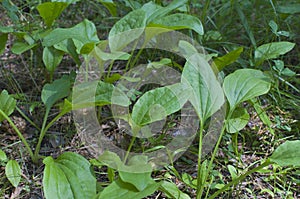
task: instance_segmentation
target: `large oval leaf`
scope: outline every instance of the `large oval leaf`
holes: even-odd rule
[[[43,61],[45,65],[45,66],[48,71],[53,73],[58,65],[59,65],[62,60],[64,52],[58,50],[53,47],[45,47],[43,51]]]
[[[112,28],[109,33],[109,44],[111,51],[116,51],[121,50],[127,45],[131,42],[140,37],[140,36],[143,32],[146,25],[146,13],[142,9],[138,9],[131,12],[125,16],[115,24]]]
[[[205,59],[199,54],[195,54],[189,58],[184,67],[182,75],[182,82],[190,86],[192,93],[190,100],[196,111],[200,120],[204,121],[218,110],[219,110],[224,103],[224,97],[223,92],[221,86],[216,77],[211,67]]]
[[[72,98],[73,109],[77,109],[89,107],[94,106],[102,106],[110,104],[114,104],[127,107],[131,103],[126,94],[112,84],[99,81],[95,81],[91,82],[88,82],[76,85],[73,89],[73,93]]]
[[[287,141],[279,146],[274,152],[271,156],[270,159],[271,161],[276,163],[281,166],[300,166],[300,140],[296,140],[294,141]]]
[[[43,41],[43,45],[48,47],[59,43],[67,39],[73,39],[75,45],[77,49],[77,52],[80,52],[81,48],[86,44],[91,43],[97,43],[99,40],[97,35],[97,31],[95,25],[90,21],[86,19],[84,21],[71,28],[59,28],[55,29],[46,36],[44,37]]]
[[[258,47],[255,51],[255,59],[260,62],[270,59],[277,58],[277,57],[286,53],[293,49],[295,45],[295,43],[287,42],[274,42],[270,43],[264,44]]]
[[[13,160],[9,160],[5,167],[5,173],[7,178],[11,183],[14,187],[17,187],[21,179],[21,170],[19,165],[17,161]]]
[[[48,199],[90,199],[95,197],[96,193],[96,179],[92,174],[90,168],[90,163],[84,158],[78,154],[70,152],[67,152],[59,156],[55,161],[52,157],[45,158],[43,162],[45,165],[43,180],[43,188],[45,196]]]
[[[6,90],[3,90],[0,95],[0,110],[5,114],[8,116],[12,114],[16,106],[16,100],[11,96],[10,96]],[[0,122],[1,122],[5,119],[1,113],[0,116]]]
[[[203,27],[201,22],[198,18],[191,15],[179,13],[175,14],[156,19],[157,20],[152,21],[153,25],[157,26],[158,25],[163,27],[170,28],[175,30],[186,29],[191,29],[198,33],[199,35],[203,35],[204,33]]]
[[[186,84],[178,83],[173,85],[159,88],[146,92],[136,103],[133,108],[132,113],[132,119],[136,124],[141,126],[157,121],[164,119],[167,116],[181,109],[186,102],[190,95],[189,87]]]
[[[227,122],[226,127],[227,132],[231,133],[235,133],[241,130],[247,125],[250,118],[250,116],[245,108],[238,108],[234,110],[232,115],[231,116],[228,120],[228,124]]]
[[[150,195],[156,191],[159,187],[161,183],[155,183],[154,181],[141,191],[137,190],[135,187],[128,183],[124,182],[120,179],[114,181],[100,193],[99,199],[141,199],[146,197]]]
[[[59,100],[69,95],[71,89],[71,85],[72,81],[70,76],[64,76],[61,78],[56,80],[50,84],[48,84],[44,85],[41,96],[42,100],[45,105],[47,109],[49,109]]]
[[[59,2],[46,2],[37,6],[37,9],[40,15],[43,19],[47,27],[51,27],[54,21],[57,17],[59,17],[62,12],[67,6],[68,5],[67,3]]]
[[[244,101],[246,101],[258,96],[265,94],[269,91],[271,85],[270,80],[267,76],[264,75],[261,71],[253,69],[241,69],[237,70],[233,73],[227,76],[224,80],[223,86],[224,92],[230,105],[230,109],[233,111],[238,104]]]

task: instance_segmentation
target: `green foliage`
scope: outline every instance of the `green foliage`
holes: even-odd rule
[[[6,90],[3,90],[0,95],[0,109],[3,113],[1,114],[0,115],[0,122],[2,122],[5,118],[3,114],[4,113],[5,114],[8,116],[12,114],[16,106],[16,101],[11,95],[10,96]]]
[[[167,181],[163,181],[160,187],[160,188],[167,196],[171,198],[182,199],[190,199],[190,197],[186,194],[181,191],[177,186],[176,184],[175,184]]]
[[[7,161],[7,157],[5,152],[4,151],[0,149],[0,161],[3,162]]]
[[[273,153],[270,158],[270,160],[276,163],[281,166],[300,166],[300,140],[297,140],[293,141],[287,141],[279,146]]]
[[[190,101],[194,107],[197,113],[200,120],[204,122],[207,119],[218,110],[220,109],[224,102],[224,98],[221,86],[218,81],[212,69],[204,59],[198,54],[193,55],[186,63],[183,70],[182,75],[182,83],[189,85],[192,90],[192,95]]]
[[[5,170],[5,174],[7,178],[14,187],[18,187],[19,184],[21,179],[21,170],[19,165],[17,161],[13,160],[9,160],[6,165]]]
[[[233,112],[230,119],[228,120],[226,128],[227,132],[231,133],[235,133],[241,130],[247,125],[250,118],[250,116],[245,108],[236,108]]]
[[[46,157],[43,162],[45,164],[45,168],[43,178],[43,187],[46,198],[49,199],[55,198],[86,199],[94,198],[96,194],[96,180],[91,172],[90,167],[90,163],[84,158],[78,154],[69,152],[61,154],[55,161],[52,157]]]
[[[63,76],[63,77],[54,81],[53,83],[44,85],[41,96],[41,98],[47,109],[48,110],[50,110],[53,105],[59,100],[63,98],[68,96],[70,92],[72,80],[71,81],[70,76]]]
[[[55,20],[60,16],[63,11],[67,6],[68,5],[67,3],[57,2],[46,2],[37,6],[37,10],[38,10],[40,15],[43,19],[47,27],[51,27],[54,21]]]
[[[249,100],[260,95],[265,94],[269,91],[271,84],[270,79],[260,71],[252,69],[240,69],[238,70],[237,70],[233,73],[227,76],[224,80],[223,86],[224,92],[230,105],[230,110],[233,111],[237,105],[238,105],[242,102]]]
[[[233,63],[238,59],[240,55],[243,51],[243,47],[240,47],[232,51],[221,57],[218,57],[214,59],[214,63],[217,67],[219,71],[220,70],[221,71],[224,67]]]

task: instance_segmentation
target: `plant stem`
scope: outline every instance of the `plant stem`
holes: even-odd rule
[[[46,128],[45,129],[47,120],[50,110],[51,109],[47,108],[45,113],[43,121],[42,128],[40,132],[40,136],[39,137],[38,142],[35,149],[33,162],[36,163],[37,163],[40,149],[42,141],[46,133],[47,129]]]
[[[27,122],[28,122],[37,129],[40,130],[40,129],[30,118],[26,116],[27,115],[23,113],[21,109],[19,109],[16,105],[16,110],[19,112],[21,116],[27,120]]]
[[[126,163],[127,160],[130,152],[136,139],[136,136],[134,136],[131,140],[131,141],[128,148],[124,159],[124,163]]]
[[[252,169],[241,175],[239,177],[227,184],[223,187],[217,191],[212,195],[207,199],[213,199],[221,193],[233,185],[237,184],[238,182],[242,180],[249,175],[271,164],[271,162],[268,158],[264,163],[257,167]]]
[[[32,159],[34,159],[34,155],[32,150],[29,145],[27,141],[19,130],[15,125],[11,119],[0,109],[0,114],[3,115],[3,116],[9,123],[13,129],[14,129],[18,136],[21,140],[25,146],[27,150],[28,151],[31,158]]]
[[[205,183],[202,178],[201,171],[201,162],[202,148],[203,134],[203,130],[204,126],[202,120],[200,123],[199,140],[198,157],[198,163],[197,180],[197,199],[200,199],[202,195]],[[202,183],[204,182],[204,184]]]

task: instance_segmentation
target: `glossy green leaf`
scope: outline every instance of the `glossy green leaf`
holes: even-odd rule
[[[231,116],[232,117],[228,119],[228,124],[227,122],[226,128],[227,132],[231,133],[235,133],[241,130],[247,125],[250,118],[250,116],[245,108],[236,108]]]
[[[255,51],[255,59],[260,62],[264,61],[265,60],[277,58],[281,55],[285,54],[293,49],[295,45],[295,43],[288,42],[282,41],[284,42],[275,42],[264,44],[258,47]]]
[[[1,56],[4,52],[6,47],[6,43],[8,38],[8,34],[6,33],[0,33],[0,54]]]
[[[276,163],[281,166],[300,166],[300,140],[297,140],[293,141],[287,141],[279,146],[273,153],[270,158],[271,161]]]
[[[238,177],[236,168],[234,166],[230,165],[227,166],[227,167],[232,179],[233,180],[237,178]]]
[[[185,29],[191,29],[198,33],[199,35],[203,35],[204,33],[203,27],[201,22],[198,18],[191,15],[185,14],[177,13],[175,14],[170,15],[160,18],[158,18],[152,21],[151,24],[153,26],[158,26],[156,25],[166,28],[168,28],[176,30]]]
[[[178,83],[176,84],[151,90],[147,92],[142,96],[139,99],[135,104],[132,111],[132,119],[136,124],[141,126],[157,121],[164,119],[167,116],[181,109],[188,99],[190,94],[189,88],[186,84]]]
[[[43,19],[47,27],[51,27],[54,21],[59,17],[62,12],[67,6],[68,5],[67,3],[59,2],[46,2],[37,6],[37,9],[40,15]]]
[[[293,14],[300,13],[300,3],[288,4],[284,3],[286,4],[278,6],[276,8],[277,12],[287,14]]]
[[[216,77],[211,67],[207,61],[199,54],[195,54],[188,59],[184,67],[181,81],[184,83],[189,85],[192,90],[192,94],[189,100],[192,104],[197,112],[198,116],[203,122],[218,110],[219,110],[224,103],[224,97],[223,92],[221,86]]]
[[[98,157],[98,161],[99,161],[103,164],[109,167],[117,170],[124,164],[121,160],[119,156],[115,153],[108,151],[106,151]]]
[[[90,163],[83,157],[78,154],[70,152],[66,152],[61,155],[55,160],[50,156],[45,158],[43,162],[45,165],[43,180],[43,188],[46,199],[67,199],[90,199],[96,197],[96,180],[91,172],[90,167]]]
[[[0,24],[0,33],[12,33],[14,31],[13,27],[9,26],[1,26]]]
[[[229,65],[233,63],[238,59],[240,55],[243,51],[243,47],[240,47],[232,51],[221,57],[218,57],[214,59],[214,63],[215,63],[219,71],[221,71],[224,67]]]
[[[6,90],[3,90],[0,95],[0,110],[6,114],[8,116],[10,116],[13,112],[16,106],[16,101],[11,95],[10,96]],[[0,122],[1,122],[5,119],[1,113],[0,116]]]
[[[182,199],[190,199],[190,197],[186,194],[181,191],[177,186],[177,185],[171,182],[165,181],[163,181],[160,187],[160,188],[167,196],[171,198]]]
[[[233,111],[237,105],[241,103],[242,102],[246,101],[258,96],[265,94],[270,90],[271,84],[270,80],[266,75],[265,77],[264,73],[258,70],[252,69],[240,69],[238,70],[237,70],[233,73],[225,77],[223,85],[224,92],[230,105],[230,109]]]
[[[135,155],[137,156],[134,156],[129,160],[127,165],[123,165],[118,169],[120,177],[121,178],[123,182],[125,182],[129,183],[133,185],[140,191],[144,190],[148,185],[153,183],[153,179],[151,177],[152,168],[151,164],[148,163],[148,159],[147,156],[139,155]]]
[[[145,6],[145,7],[141,9],[147,9],[150,11],[145,11],[150,13],[147,14],[147,23],[152,22],[154,20],[159,19],[159,18],[164,16],[178,8],[182,6],[188,2],[187,0],[174,0],[165,7],[159,7],[159,5],[156,9],[152,4],[149,10],[149,6]]]
[[[84,21],[71,28],[59,28],[55,29],[46,36],[44,37],[43,41],[43,45],[48,47],[59,43],[67,39],[73,39],[75,45],[78,53],[79,53],[81,49],[85,44],[90,43],[97,43],[99,40],[97,35],[97,31],[95,25],[90,21],[86,19]]]
[[[99,199],[113,199],[111,198],[120,199],[141,199],[146,197],[152,194],[159,188],[160,184],[161,183],[155,183],[154,181],[141,191],[137,190],[134,186],[128,183],[123,182],[121,179],[119,179],[114,181],[100,193]]]
[[[17,187],[19,185],[21,178],[21,170],[19,165],[17,161],[13,160],[9,160],[5,167],[5,174],[7,178],[14,187]]]
[[[117,16],[117,7],[115,3],[111,0],[99,0],[100,3],[107,8],[111,15],[115,17]]]
[[[101,106],[110,104],[114,104],[122,106],[127,106],[131,103],[126,94],[121,91],[121,90],[117,88],[112,84],[99,81],[95,81],[91,82],[88,82],[77,85],[73,88],[73,97],[72,101],[73,105],[73,109],[75,109],[93,106]]]
[[[38,44],[32,44],[30,45],[26,43],[22,42],[15,42],[12,47],[12,49],[11,49],[14,54],[18,54],[18,55],[23,53],[26,52],[26,51],[31,49],[37,45]]]
[[[128,60],[130,58],[130,54],[126,53],[127,52],[118,51],[114,51],[110,53],[104,52],[99,48],[97,47],[94,48],[96,56],[105,61],[110,60]]]
[[[64,2],[68,4],[70,4],[75,3],[81,1],[79,0],[50,0],[53,2]]]
[[[56,80],[49,84],[44,85],[41,96],[42,100],[45,105],[47,109],[49,109],[59,100],[63,98],[68,96],[70,92],[72,83],[70,76],[64,76],[61,78]]]
[[[43,51],[43,61],[47,70],[50,72],[54,72],[55,70],[62,60],[64,52],[58,50],[53,47],[45,47]]]
[[[112,28],[109,33],[109,46],[112,52],[113,51],[119,51],[121,50],[127,45],[136,39],[140,37],[143,32],[146,25],[146,15],[144,11],[140,9],[131,12],[119,20]]]
[[[54,45],[55,48],[59,50],[69,54],[74,60],[77,65],[81,65],[81,61],[80,61],[78,53],[76,51],[76,47],[72,39],[67,39],[65,40],[64,40]]]
[[[7,157],[4,151],[0,149],[0,162],[4,162],[7,161]]]

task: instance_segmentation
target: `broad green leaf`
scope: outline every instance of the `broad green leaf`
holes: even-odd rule
[[[157,4],[152,1],[151,1],[147,3],[142,6],[141,9],[145,11],[147,20],[149,23],[149,20],[148,20],[152,14],[153,15],[156,12],[161,9],[163,9],[163,7]]]
[[[90,21],[86,19],[84,21],[71,28],[59,28],[55,29],[46,36],[44,37],[43,41],[43,45],[48,47],[59,43],[67,39],[73,39],[75,45],[77,49],[78,54],[79,53],[81,49],[85,44],[90,43],[97,43],[99,40],[97,35],[97,31],[95,25]]]
[[[224,103],[224,97],[223,92],[221,86],[216,77],[211,67],[207,61],[199,54],[195,54],[189,58],[188,58],[183,70],[181,81],[184,83],[189,85],[192,91],[192,94],[189,100],[192,104],[197,112],[198,116],[203,122],[218,110],[219,110]]]
[[[237,178],[238,176],[237,175],[237,171],[235,167],[231,165],[228,165],[227,167],[232,179],[233,180]]]
[[[173,60],[166,58],[161,59],[160,61],[156,62],[152,62],[147,65],[147,68],[153,68],[151,67],[156,68],[160,68],[165,66],[173,62],[171,61]]]
[[[250,116],[245,108],[243,108],[239,107],[241,108],[236,108],[231,116],[228,120],[226,127],[227,132],[231,133],[235,133],[241,130],[247,125],[250,118]]]
[[[95,106],[101,106],[110,104],[114,104],[127,107],[131,102],[130,101],[126,95],[126,94],[121,91],[121,90],[117,88],[112,84],[99,81],[94,81],[92,82],[88,82],[77,85],[73,88],[73,93],[72,98],[73,109],[77,109],[86,107]]]
[[[18,55],[24,53],[22,52],[26,52],[26,51],[31,49],[37,45],[38,44],[32,44],[30,45],[26,43],[22,42],[15,42],[12,47],[12,49],[11,49],[13,53],[18,54]]]
[[[47,27],[51,27],[54,21],[59,17],[62,12],[67,6],[68,5],[67,3],[59,2],[46,2],[37,6],[37,9],[40,15],[43,19]]]
[[[287,14],[293,14],[300,13],[300,3],[295,3],[293,4],[289,4],[281,5],[276,7],[277,12]]]
[[[164,119],[167,116],[181,109],[188,99],[190,94],[189,88],[186,84],[178,83],[176,84],[151,90],[147,92],[142,96],[139,99],[135,104],[132,111],[132,119],[136,124],[141,126],[157,121]]]
[[[219,71],[221,71],[224,67],[233,63],[238,59],[240,55],[243,51],[243,47],[240,47],[232,51],[221,57],[218,57],[214,59],[214,63],[215,63]]]
[[[50,0],[53,2],[64,2],[68,4],[70,4],[75,3],[81,1],[79,0]]]
[[[165,181],[163,181],[160,187],[160,191],[161,189],[167,196],[171,198],[182,199],[190,199],[190,197],[186,194],[181,191],[177,186],[177,185],[171,182]]]
[[[114,4],[113,0],[98,0],[102,5],[106,7],[112,16],[116,17],[117,15],[117,7],[115,3]]]
[[[7,178],[14,187],[18,187],[19,183],[21,179],[21,170],[19,165],[17,161],[13,160],[9,160],[5,167],[5,174]]]
[[[279,146],[273,153],[270,158],[271,161],[276,163],[281,166],[300,166],[300,140],[297,140],[293,141],[287,141]]]
[[[105,61],[110,60],[128,60],[130,58],[130,54],[126,53],[127,52],[118,51],[114,51],[110,53],[104,52],[99,48],[97,47],[94,48],[95,52],[96,56],[97,56],[101,59]]]
[[[9,26],[1,26],[0,24],[0,33],[12,33],[14,31],[13,27]]]
[[[119,199],[141,199],[146,197],[152,194],[159,188],[160,184],[161,183],[155,183],[154,181],[141,191],[137,190],[134,186],[128,183],[124,182],[120,179],[114,181],[107,187],[102,191],[99,197],[99,199],[114,199],[112,198]]]
[[[156,19],[151,22],[151,26],[159,26],[169,28],[176,30],[185,29],[191,29],[198,33],[199,35],[203,35],[204,33],[203,27],[201,22],[198,18],[191,15],[185,14],[178,13]]]
[[[121,178],[123,182],[125,182],[129,183],[133,185],[140,191],[144,190],[148,185],[153,183],[153,179],[151,177],[152,168],[151,164],[148,163],[148,159],[147,156],[139,155],[135,155],[137,156],[134,156],[129,160],[127,165],[123,165],[118,169],[120,177]]]
[[[108,151],[106,151],[98,157],[98,161],[99,161],[103,164],[109,167],[117,170],[124,164],[121,160],[119,156],[115,153]]]
[[[8,34],[6,33],[0,33],[0,54],[1,56],[4,52],[6,47],[6,43],[8,38]]]
[[[0,109],[2,112],[8,116],[10,116],[13,112],[16,106],[16,101],[11,95],[10,96],[6,90],[3,90],[0,95]],[[5,119],[1,113],[0,116],[0,122],[1,122]]]
[[[53,47],[45,47],[43,51],[43,61],[45,65],[45,66],[48,71],[53,73],[62,60],[64,52],[58,50]]]
[[[7,157],[4,151],[0,149],[0,162],[4,162],[7,161]]]
[[[282,41],[284,42],[275,42],[264,44],[258,47],[255,51],[255,59],[260,62],[264,61],[265,60],[277,58],[281,55],[285,54],[293,49],[295,45],[295,43],[288,42]]]
[[[54,45],[55,48],[59,50],[67,53],[70,54],[70,55],[74,60],[77,65],[81,65],[81,61],[80,60],[77,52],[76,51],[76,47],[73,40],[71,39],[68,39],[64,40]]]
[[[70,76],[64,76],[61,78],[56,80],[49,84],[44,85],[41,96],[43,102],[48,110],[59,100],[69,95],[72,83]]]
[[[130,43],[136,39],[140,37],[143,32],[146,25],[146,15],[144,11],[140,9],[131,12],[119,20],[112,28],[109,33],[109,46],[111,51],[117,51],[121,50]]]
[[[90,199],[96,197],[96,180],[91,172],[90,167],[90,163],[84,158],[78,154],[70,152],[66,152],[61,155],[55,160],[50,156],[45,158],[43,162],[45,165],[43,180],[43,188],[46,199]]]
[[[182,6],[188,2],[187,0],[174,0],[165,7],[159,7],[155,8],[152,4],[149,10],[150,11],[147,15],[147,24],[153,21],[154,20],[164,16],[178,8]],[[150,7],[148,6],[144,6],[143,5],[144,9],[148,9]]]
[[[265,94],[269,91],[271,84],[270,79],[266,76],[261,71],[253,69],[240,69],[238,70],[224,78],[223,89],[229,103],[232,112],[239,103],[246,101],[258,96]]]

